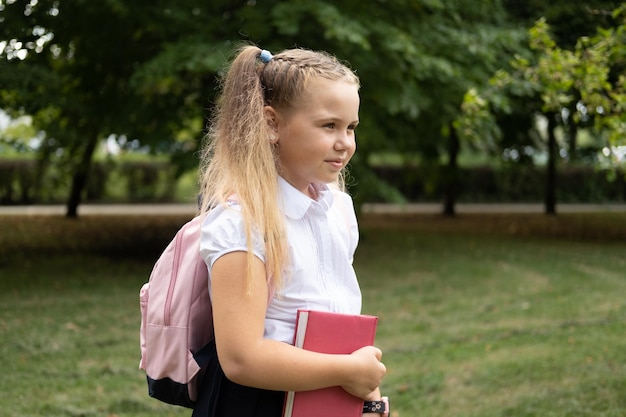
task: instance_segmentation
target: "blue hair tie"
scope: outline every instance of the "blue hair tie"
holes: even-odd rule
[[[270,52],[266,50],[262,50],[259,57],[261,61],[265,64],[267,64],[273,57],[273,56]]]

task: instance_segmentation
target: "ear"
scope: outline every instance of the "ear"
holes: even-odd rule
[[[264,106],[264,116],[269,129],[270,134],[269,139],[271,144],[276,144],[279,140],[279,122],[280,118],[279,114],[273,107],[269,106]]]
[[[270,130],[277,134],[278,132],[278,125],[279,115],[278,113],[273,107],[269,106],[265,106],[264,109],[264,116]]]

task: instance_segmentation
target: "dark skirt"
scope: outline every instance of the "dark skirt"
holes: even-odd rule
[[[243,386],[230,381],[224,374],[218,361],[214,359],[208,365],[200,388],[199,397],[193,411],[192,417],[282,417],[285,392],[273,391]],[[213,359],[218,356],[212,355]]]

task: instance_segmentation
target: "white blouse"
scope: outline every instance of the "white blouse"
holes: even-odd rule
[[[283,286],[277,290],[270,302],[266,313],[264,337],[293,344],[297,309],[319,310],[351,314],[359,314],[361,310],[361,294],[352,263],[358,240],[358,227],[352,199],[345,193],[334,190],[325,185],[315,185],[319,199],[314,200],[295,189],[283,179],[279,178],[282,211],[285,215],[289,254],[289,263],[283,270]],[[209,269],[209,289],[213,263],[221,256],[231,252],[248,250],[246,241],[244,224],[239,205],[233,201],[226,207],[222,206],[214,208],[207,216],[203,224],[200,251]],[[253,252],[260,260],[265,261],[265,249],[261,237],[256,234],[253,238]]]

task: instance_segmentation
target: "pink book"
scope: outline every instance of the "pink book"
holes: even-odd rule
[[[294,342],[295,346],[308,350],[322,353],[337,354],[349,354],[365,346],[369,346],[374,344],[376,329],[378,318],[374,316],[362,315],[352,315],[309,310],[298,310]],[[336,386],[312,391],[288,392],[285,401],[283,417],[318,417],[322,414],[326,417],[362,417],[363,400],[353,396],[340,387]]]

